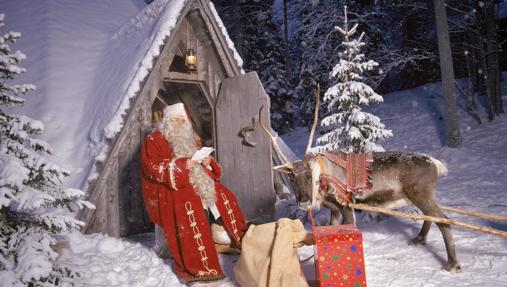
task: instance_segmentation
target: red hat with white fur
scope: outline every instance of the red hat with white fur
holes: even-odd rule
[[[175,103],[177,104],[170,105],[165,108],[164,109],[163,111],[164,117],[175,116],[182,116],[186,118],[188,118],[188,115],[186,111],[185,107],[183,103]]]

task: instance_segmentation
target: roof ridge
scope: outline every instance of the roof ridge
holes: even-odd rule
[[[117,39],[125,35],[130,35],[142,30],[144,26],[148,22],[159,19],[159,17],[167,6],[169,2],[174,0],[155,0],[140,11],[133,17],[125,23],[118,28],[113,34],[112,38]]]

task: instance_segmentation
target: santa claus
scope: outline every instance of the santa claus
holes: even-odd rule
[[[224,276],[220,266],[210,227],[210,221],[219,221],[223,224],[232,245],[239,246],[244,233],[245,221],[233,193],[218,181],[222,174],[221,168],[211,155],[199,162],[191,159],[198,148],[193,130],[183,104],[179,103],[166,107],[163,112],[163,117],[156,130],[147,136],[141,149],[142,181],[142,188],[145,202],[151,221],[163,228],[167,245],[171,252],[174,262],[174,270],[181,280],[188,284],[195,282],[222,280]]]

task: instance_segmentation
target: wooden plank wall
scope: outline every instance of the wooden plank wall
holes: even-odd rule
[[[235,193],[242,209],[248,219],[264,221],[271,219],[274,211],[275,195],[273,189],[273,182],[271,168],[271,147],[269,139],[259,128],[251,134],[251,138],[256,144],[255,148],[242,144],[243,138],[239,136],[239,131],[244,127],[252,124],[252,118],[257,116],[260,107],[264,105],[263,114],[263,122],[265,126],[270,127],[269,114],[269,100],[255,72],[251,72],[247,74],[224,80],[219,96],[216,109],[216,135],[218,159],[224,171],[222,182]]]

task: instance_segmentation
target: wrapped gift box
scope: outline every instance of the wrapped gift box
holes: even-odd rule
[[[333,286],[348,287],[366,287],[366,278],[364,265],[363,244],[362,234],[357,228],[352,225],[342,225],[340,226],[327,226],[313,227],[313,231],[315,239],[315,257],[316,279],[321,287],[329,287]]]

